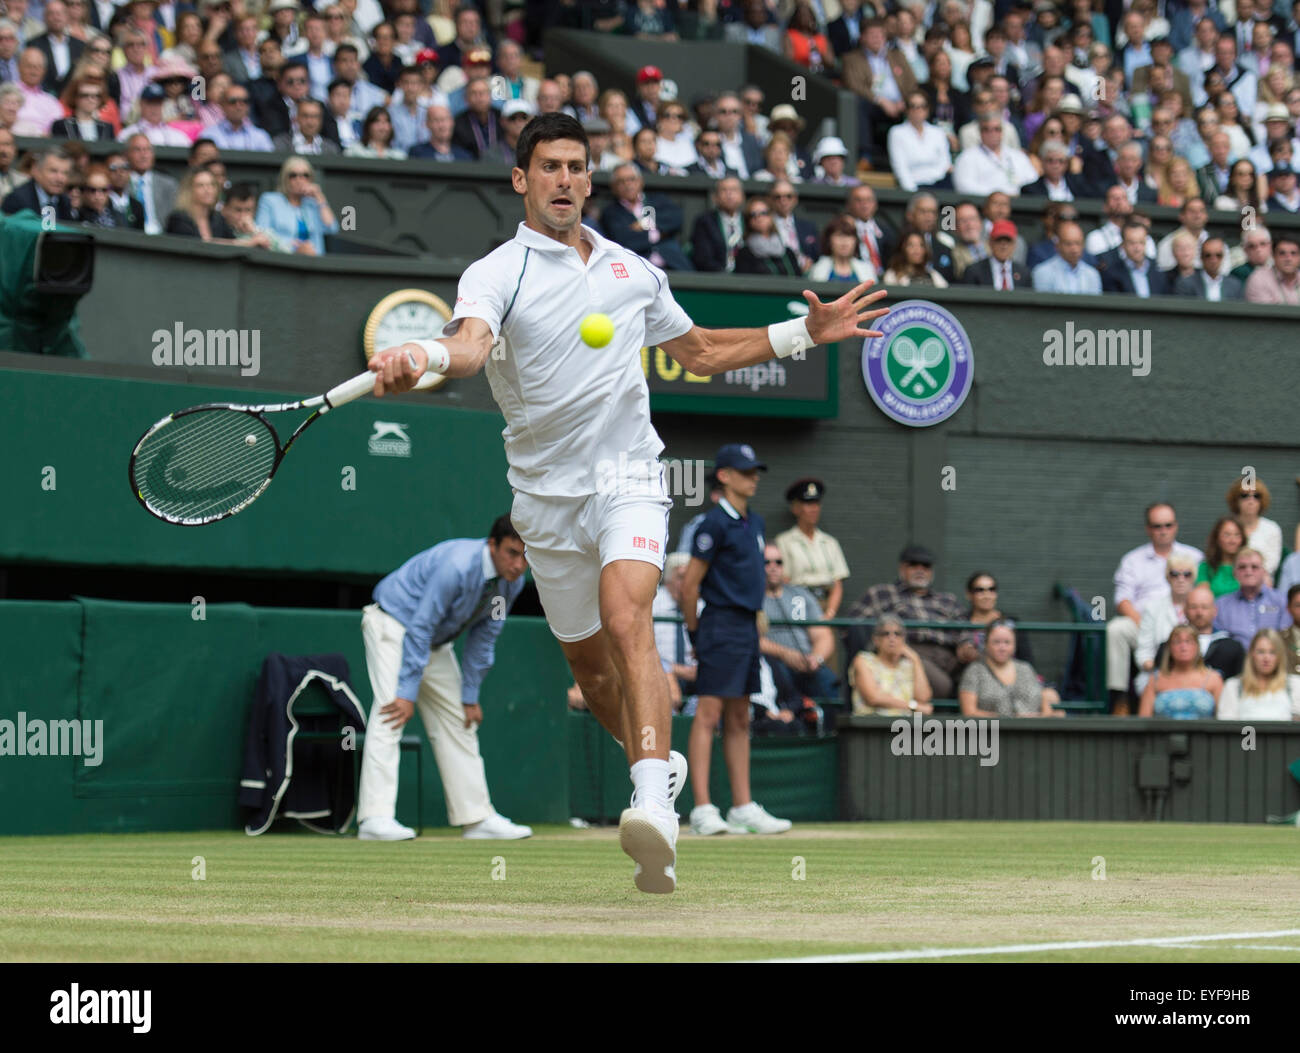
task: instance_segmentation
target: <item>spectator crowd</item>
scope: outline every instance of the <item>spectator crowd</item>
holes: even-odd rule
[[[1125,7],[1081,0],[740,0],[538,0],[519,7],[454,0],[346,0],[304,8],[298,0],[126,0],[9,0],[0,23],[0,208],[52,208],[61,220],[256,244],[277,251],[319,253],[336,221],[317,179],[290,155],[513,164],[514,143],[532,115],[564,111],[581,120],[592,143],[593,167],[609,174],[610,193],[590,203],[586,222],[665,268],[942,286],[962,283],[994,288],[1300,304],[1300,243],[1288,232],[1269,233],[1266,216],[1299,212],[1296,61],[1300,5],[1246,0],[1136,0]],[[645,65],[628,94],[585,71],[534,77],[544,32],[551,26],[577,26],[657,40],[719,40],[767,48],[858,95],[855,157],[828,121],[810,141],[798,108],[751,85],[683,100],[665,70]],[[225,179],[222,150],[262,151],[285,156],[278,187],[267,195]],[[712,208],[688,225],[673,195],[645,188],[645,174],[713,179]],[[843,211],[820,228],[798,212],[800,184],[844,188]],[[901,229],[885,223],[863,171],[912,192]],[[1029,245],[1009,217],[1011,198],[1042,198],[1044,238]],[[183,185],[156,171],[144,143],[193,152]],[[1179,229],[1158,241],[1149,234],[1151,204],[1178,208]],[[1104,221],[1085,231],[1075,204],[1090,199],[1103,203]],[[49,149],[18,160],[12,136],[47,137]],[[92,161],[81,142],[120,142],[122,153]],[[970,199],[942,218],[935,191],[952,191]],[[1226,240],[1208,232],[1211,219],[1240,233]],[[240,221],[221,215],[234,195]],[[251,190],[254,216],[241,218]]]

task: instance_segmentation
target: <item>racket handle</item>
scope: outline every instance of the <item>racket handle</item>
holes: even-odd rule
[[[366,371],[338,385],[325,394],[325,398],[330,406],[336,407],[355,400],[372,392],[376,376],[374,372]],[[443,378],[440,374],[427,372],[416,382],[415,389],[420,390],[432,387],[441,382]]]

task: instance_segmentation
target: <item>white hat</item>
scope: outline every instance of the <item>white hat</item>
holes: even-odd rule
[[[847,158],[848,152],[842,140],[838,137],[828,136],[819,141],[814,151],[813,160],[814,164],[820,163],[826,156],[837,156]]]
[[[534,109],[531,103],[523,99],[510,99],[504,103],[501,114],[503,118],[509,118],[516,114],[520,113],[531,116],[535,113]]]

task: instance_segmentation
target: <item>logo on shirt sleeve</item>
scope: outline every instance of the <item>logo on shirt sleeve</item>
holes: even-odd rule
[[[632,546],[635,548],[643,549],[647,547],[647,538],[638,536],[632,538]]]
[[[614,276],[618,279],[625,279],[629,277],[629,275],[626,267],[623,263],[614,262],[611,265]]]
[[[697,548],[701,551],[706,551],[712,547],[713,539],[709,534],[697,534],[695,543]]]

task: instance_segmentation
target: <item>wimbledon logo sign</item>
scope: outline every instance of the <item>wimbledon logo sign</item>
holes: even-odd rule
[[[965,401],[973,380],[973,353],[968,336],[954,315],[929,301],[909,300],[896,305],[877,325],[884,337],[864,340],[861,371],[869,394],[883,413],[901,424],[916,427],[934,425],[951,417]]]

